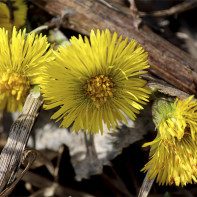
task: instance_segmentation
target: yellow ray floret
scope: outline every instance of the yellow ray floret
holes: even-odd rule
[[[80,129],[93,133],[103,132],[103,123],[106,123],[108,128],[118,126],[118,121],[122,121],[127,122],[124,114],[128,115],[131,119],[135,119],[137,113],[143,108],[142,105],[148,101],[150,90],[145,87],[146,81],[140,78],[139,75],[145,73],[144,69],[148,68],[148,54],[144,51],[142,47],[133,40],[128,44],[128,39],[122,40],[122,36],[118,38],[117,33],[111,34],[109,30],[103,31],[97,30],[97,34],[92,29],[90,36],[90,42],[86,36],[84,40],[80,34],[79,38],[73,37],[70,39],[71,45],[66,45],[66,48],[60,47],[55,53],[56,58],[54,63],[46,67],[41,85],[45,101],[45,109],[49,109],[60,106],[60,109],[51,117],[54,119],[63,119],[61,126],[68,127],[73,123],[72,129],[76,131]]]
[[[145,166],[142,170],[147,171],[150,169],[148,176],[151,179],[157,176],[157,182],[160,184],[172,185],[172,184],[184,186],[189,183],[197,182],[197,143],[196,139],[197,123],[197,104],[196,100],[192,100],[194,96],[190,96],[190,97],[184,100],[180,99],[176,99],[174,103],[163,104],[158,110],[158,117],[156,123],[158,130],[158,134],[155,140],[151,142],[144,144],[144,146],[151,146],[150,156],[150,160]]]
[[[42,71],[41,69],[44,64],[46,64],[53,59],[53,55],[52,51],[49,47],[46,36],[42,37],[42,35],[29,34],[25,40],[25,31],[27,30],[17,32],[15,27],[13,31],[11,39],[8,38],[8,32],[1,28],[0,29],[0,109],[3,110],[5,109],[10,112],[16,111],[17,109],[21,110],[31,85],[38,84]],[[49,49],[47,53],[45,52]]]
[[[17,29],[25,24],[27,12],[27,6],[24,0],[4,0],[0,2],[0,27],[4,27],[7,31],[8,30],[10,36],[11,36],[11,32],[13,28],[14,25]]]

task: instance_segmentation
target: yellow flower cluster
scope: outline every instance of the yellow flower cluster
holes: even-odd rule
[[[69,127],[72,123],[72,130],[78,131],[81,129],[90,133],[103,133],[103,124],[107,125],[108,130],[112,127],[114,130],[121,120],[127,123],[126,115],[130,118],[134,120],[139,111],[143,109],[142,105],[148,102],[150,91],[146,86],[146,81],[139,77],[140,75],[147,72],[148,64],[148,55],[141,46],[137,44],[134,40],[128,43],[128,39],[124,40],[115,33],[112,36],[108,29],[104,31],[97,30],[96,34],[92,29],[90,39],[79,36],[80,38],[72,37],[70,41],[71,45],[67,44],[65,47],[60,46],[57,51],[53,51],[48,42],[46,36],[31,34],[25,36],[26,30],[17,32],[16,29],[24,25],[26,19],[27,7],[23,0],[2,0],[0,3],[0,28],[0,51],[0,110],[6,110],[10,112],[21,110],[25,101],[27,95],[32,85],[39,84],[45,101],[44,109],[50,109],[55,107],[59,107],[58,111],[52,116],[52,119],[62,120],[61,127]],[[155,123],[158,130],[157,137],[151,142],[144,144],[144,146],[150,146],[150,161],[144,166],[143,171],[149,171],[147,176],[151,179],[157,177],[156,181],[160,184],[183,186],[189,183],[197,182],[197,102],[192,96],[185,100],[178,99],[174,102],[162,101],[163,102],[155,112]]]
[[[127,123],[126,116],[134,120],[139,111],[143,109],[142,105],[148,102],[150,91],[146,86],[146,81],[139,77],[140,75],[147,72],[148,64],[148,55],[141,46],[137,44],[134,40],[128,43],[128,39],[124,40],[115,33],[112,36],[108,29],[104,31],[97,30],[97,32],[91,31],[90,38],[79,36],[79,38],[72,37],[69,44],[64,47],[60,46],[57,51],[53,50],[47,40],[46,36],[31,34],[25,36],[26,30],[17,32],[14,26],[10,40],[6,29],[0,29],[0,109],[11,112],[22,109],[24,103],[27,95],[32,85],[39,84],[45,101],[44,109],[50,109],[55,107],[59,107],[58,111],[52,116],[52,119],[62,120],[61,127],[69,127],[72,123],[72,130],[77,132],[81,129],[90,133],[103,133],[103,124],[107,125],[108,129],[117,127],[120,121]],[[197,102],[192,96],[185,100],[178,99],[174,102],[163,102],[156,111],[156,115],[155,122],[158,132],[156,139],[143,146],[151,146],[150,156],[150,160],[142,170],[145,171],[149,170],[148,176],[151,179],[157,176],[157,183],[164,185],[170,185],[174,184],[183,186],[188,183],[197,182],[197,143],[196,139],[197,127]],[[12,1],[17,5],[23,1]]]
[[[158,129],[158,133],[156,138],[151,142],[144,144],[144,146],[151,146],[150,156],[150,160],[145,166],[142,170],[146,171],[150,169],[148,176],[151,179],[157,176],[157,182],[160,184],[172,185],[172,184],[184,186],[189,183],[192,183],[192,181],[197,182],[197,135],[196,137],[197,129],[197,100],[192,100],[194,96],[190,96],[190,97],[184,100],[180,99],[176,99],[175,103],[164,103],[158,110],[157,114],[159,118],[155,121]]]
[[[8,39],[8,32],[0,28],[0,47],[0,65],[0,109],[12,112],[18,109],[21,110],[27,95],[32,85],[37,84],[41,86],[45,103],[45,108],[49,109],[60,106],[60,109],[51,117],[54,119],[58,118],[63,120],[61,126],[68,127],[73,123],[72,129],[76,131],[80,129],[93,133],[103,132],[103,123],[107,124],[108,129],[112,127],[118,126],[118,121],[122,121],[127,122],[125,114],[134,120],[138,112],[143,109],[142,104],[147,104],[150,91],[146,86],[145,88],[146,81],[140,78],[139,75],[145,73],[144,69],[148,68],[147,56],[142,47],[138,45],[134,40],[127,44],[127,39],[122,41],[122,37],[119,38],[115,32],[112,37],[109,30],[100,32],[98,29],[96,35],[93,30],[90,35],[90,43],[87,37],[83,40],[80,35],[78,40],[76,37],[72,37],[71,44],[65,47],[59,47],[58,51],[54,51],[50,48],[46,37],[30,34],[25,39],[25,31],[17,33],[14,27],[11,39]]]

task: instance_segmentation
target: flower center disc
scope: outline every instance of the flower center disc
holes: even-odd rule
[[[16,96],[16,100],[20,100],[21,97],[26,95],[26,94],[30,87],[29,83],[24,75],[16,73],[8,72],[2,72],[4,73],[0,73],[0,94],[4,93],[7,96]]]
[[[107,101],[108,97],[112,97],[114,92],[115,92],[114,84],[108,76],[100,75],[89,80],[85,88],[86,90],[86,91],[96,107],[99,108],[100,104],[105,103]]]

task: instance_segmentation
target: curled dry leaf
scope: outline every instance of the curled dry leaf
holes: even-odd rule
[[[137,141],[141,140],[146,133],[154,130],[154,126],[151,119],[151,114],[150,105],[147,105],[135,122],[128,119],[128,125],[122,125],[120,122],[120,128],[115,131],[114,132],[111,128],[110,132],[106,132],[102,135],[98,134],[94,135],[94,139],[96,154],[97,155],[91,154],[87,156],[87,152],[86,145],[84,137],[84,133],[81,131],[77,133],[72,132],[68,130],[70,129],[59,128],[58,125],[51,120],[49,121],[52,111],[43,111],[40,113],[40,117],[35,126],[35,139],[36,149],[49,149],[57,151],[62,144],[67,145],[69,149],[71,157],[71,161],[75,171],[77,180],[80,180],[84,178],[88,178],[92,175],[100,174],[102,171],[103,165],[107,164],[114,158],[122,152],[122,149]]]

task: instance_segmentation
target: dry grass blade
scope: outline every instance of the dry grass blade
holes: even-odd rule
[[[29,138],[30,132],[38,113],[38,109],[39,109],[42,103],[41,98],[34,98],[32,94],[33,93],[30,93],[27,98],[25,104],[21,113],[17,119],[13,124],[10,130],[10,132],[7,143],[6,144],[2,151],[1,155],[0,156],[0,191],[2,191],[6,184],[13,181],[14,176],[15,178],[15,173],[21,162],[24,149]]]

